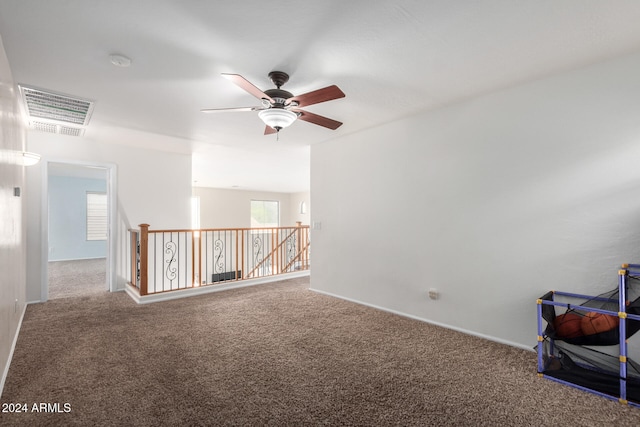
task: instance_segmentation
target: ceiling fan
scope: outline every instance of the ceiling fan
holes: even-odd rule
[[[345,97],[344,93],[335,85],[330,86],[300,95],[295,96],[291,93],[280,88],[289,80],[289,74],[279,71],[272,71],[268,75],[276,88],[262,91],[239,74],[221,74],[226,78],[255,97],[261,100],[262,105],[254,107],[225,108],[219,109],[201,109],[204,113],[225,112],[259,111],[258,115],[266,125],[264,135],[277,133],[284,128],[289,126],[297,119],[305,121],[334,130],[341,126],[341,122],[300,109],[303,107]]]

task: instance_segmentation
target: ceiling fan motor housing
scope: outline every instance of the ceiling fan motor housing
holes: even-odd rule
[[[264,93],[274,100],[274,107],[284,107],[286,100],[293,97],[293,94],[287,91],[280,89],[289,79],[289,75],[287,73],[280,71],[271,71],[268,75],[271,80],[278,89],[269,89],[264,91]]]
[[[273,71],[268,74],[268,75],[271,80],[273,83],[278,89],[282,86],[289,80],[289,76],[287,73],[279,71]]]
[[[284,106],[286,100],[293,97],[293,94],[287,91],[280,89],[269,89],[264,91],[264,93],[274,100],[274,106]]]

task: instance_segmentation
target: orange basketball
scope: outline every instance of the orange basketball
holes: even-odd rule
[[[581,330],[584,335],[591,335],[603,332],[607,332],[619,326],[619,318],[615,316],[602,314],[603,313],[589,312],[581,319]]]
[[[581,326],[582,316],[574,313],[566,313],[556,317],[553,323],[554,329],[558,338],[574,338],[579,337],[584,335]]]

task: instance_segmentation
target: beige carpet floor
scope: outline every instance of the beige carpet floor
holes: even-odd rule
[[[150,305],[136,305],[125,293],[105,294],[60,299],[28,306],[1,402],[59,404],[60,412],[0,413],[0,425],[157,426],[317,426],[640,426],[640,410],[537,377],[535,354],[309,291],[309,279],[297,279]]]
[[[52,261],[48,263],[48,271],[49,299],[67,298],[106,293],[106,258],[99,258],[97,259],[88,259],[64,261]]]

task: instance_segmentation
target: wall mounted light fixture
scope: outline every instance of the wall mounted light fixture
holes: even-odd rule
[[[41,157],[40,155],[35,153],[29,152],[23,152],[18,154],[18,164],[20,164],[24,166],[31,166],[36,164],[40,161]]]

